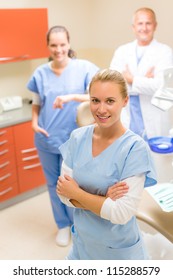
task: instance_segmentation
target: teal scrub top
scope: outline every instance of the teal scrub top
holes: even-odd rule
[[[38,149],[49,152],[59,154],[59,146],[66,141],[69,137],[71,132],[77,127],[76,118],[77,111],[77,107],[80,103],[79,102],[71,101],[63,105],[63,109],[54,109],[53,104],[57,96],[73,94],[85,94],[88,86],[92,78],[99,68],[94,64],[86,60],[78,59],[71,59],[69,63],[64,70],[59,76],[54,73],[51,68],[49,63],[44,64],[40,66],[35,70],[28,83],[27,88],[31,91],[39,95],[41,100],[39,117],[38,122],[39,126],[45,129],[48,133],[50,137],[47,137],[41,133],[35,133],[35,144]]]

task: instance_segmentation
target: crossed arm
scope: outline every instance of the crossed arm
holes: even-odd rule
[[[109,220],[113,223],[123,224],[130,220],[133,215],[135,215],[142,195],[144,184],[144,174],[137,176],[129,178],[110,187],[107,192],[106,196],[102,196],[89,193],[80,188],[76,181],[72,178],[66,174],[64,177],[60,176],[57,185],[57,194],[61,197],[66,198],[66,201],[69,200],[71,204],[71,206],[86,209],[105,219]]]
[[[100,210],[103,204],[107,197],[112,198],[110,199],[115,200],[121,197],[128,192],[129,187],[127,186],[126,182],[119,182],[109,188],[105,196],[95,195],[89,193],[81,189],[74,179],[67,175],[64,175],[64,179],[62,176],[59,177],[57,187],[57,194],[67,198],[68,199],[69,199],[71,204],[76,207],[85,209],[90,210],[95,213],[95,214],[100,215]]]
[[[127,82],[127,83],[131,85],[133,82],[134,77],[130,71],[128,65],[126,65],[126,68],[122,73]],[[154,71],[155,67],[150,67],[152,68],[149,68],[145,75],[146,78],[154,78]]]

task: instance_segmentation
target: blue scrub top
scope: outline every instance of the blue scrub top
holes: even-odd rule
[[[35,133],[35,144],[37,148],[41,150],[46,151],[53,153],[59,153],[59,146],[63,143],[69,138],[71,131],[77,128],[76,117],[76,109],[80,102],[71,101],[63,105],[63,109],[53,109],[53,103],[56,97],[61,95],[76,94],[85,94],[89,83],[94,75],[98,71],[98,67],[92,63],[86,60],[75,59],[71,59],[69,63],[62,73],[61,75],[57,76],[51,69],[49,63],[44,64],[37,68],[28,83],[27,88],[31,91],[39,94],[41,101],[41,105],[38,122],[39,126],[45,129],[49,134],[48,138],[41,133]]]
[[[73,131],[69,140],[60,147],[65,164],[73,170],[73,177],[81,187],[87,192],[99,195],[105,195],[109,187],[117,182],[130,177],[144,173],[145,175],[145,187],[156,184],[156,176],[149,148],[143,139],[128,129],[125,134],[115,141],[96,157],[92,157],[92,140],[94,125],[77,129]],[[133,217],[130,221],[123,225],[119,224],[114,224],[109,221],[102,218],[87,210],[75,208],[74,215],[74,226],[72,231],[73,237],[73,248],[68,259],[147,259],[146,254],[136,221],[136,217]]]

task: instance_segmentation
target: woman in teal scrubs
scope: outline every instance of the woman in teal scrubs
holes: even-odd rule
[[[38,67],[34,72],[27,85],[27,88],[31,91],[33,96],[32,111],[32,126],[35,133],[35,142],[47,182],[51,203],[55,221],[58,228],[58,232],[56,238],[56,244],[60,246],[67,246],[70,241],[70,227],[73,222],[73,216],[72,209],[61,203],[61,202],[56,194],[56,186],[58,178],[60,174],[61,164],[63,160],[58,147],[68,139],[72,130],[77,128],[76,117],[77,107],[80,101],[88,100],[87,88],[94,74],[98,71],[98,67],[89,61],[81,59],[77,59],[74,52],[70,47],[70,42],[69,33],[65,27],[61,26],[52,26],[47,34],[47,43],[51,59],[52,60]],[[57,98],[61,100],[61,97],[66,98],[67,103],[63,105],[63,109],[57,107]]]
[[[90,94],[90,108],[95,120],[95,124],[77,129],[73,131],[69,140],[60,147],[63,158],[62,174],[59,178],[57,186],[57,193],[63,202],[69,206],[74,208],[74,224],[72,227],[73,245],[67,259],[72,260],[79,259],[83,260],[122,259],[147,259],[147,255],[140,231],[137,224],[135,215],[142,195],[143,188],[156,184],[156,178],[150,151],[148,146],[142,138],[123,126],[120,119],[122,108],[126,106],[128,99],[126,83],[123,77],[119,72],[112,70],[104,70],[98,72],[94,77],[91,82],[89,90]],[[128,192],[121,198],[114,200],[110,197],[110,192],[115,188],[115,184],[120,181],[125,181],[129,187]]]

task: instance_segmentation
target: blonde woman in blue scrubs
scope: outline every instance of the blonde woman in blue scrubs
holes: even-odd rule
[[[120,117],[122,109],[127,105],[128,99],[126,82],[123,77],[119,72],[107,69],[98,72],[93,78],[89,87],[90,99],[90,108],[95,120],[95,124],[79,128],[73,131],[69,140],[60,147],[63,158],[62,174],[59,178],[57,185],[57,193],[63,202],[70,207],[74,207],[74,224],[72,227],[73,245],[67,259],[72,260],[80,260],[127,259],[132,260],[137,259],[142,260],[148,258],[139,228],[137,224],[135,215],[139,204],[144,187],[148,187],[156,184],[156,178],[150,151],[148,146],[142,138],[124,127],[121,122]],[[116,191],[116,183],[121,181],[125,182],[129,187],[128,191],[120,199],[111,199],[111,192]]]

